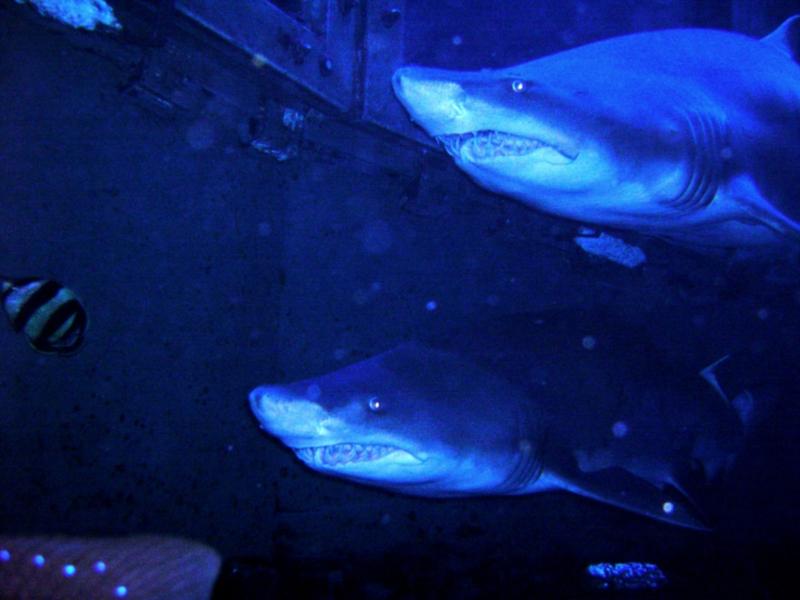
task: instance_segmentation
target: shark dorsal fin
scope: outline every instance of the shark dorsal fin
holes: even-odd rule
[[[775,47],[795,61],[800,63],[800,15],[794,15],[786,20],[774,31],[768,35],[762,38],[762,42],[766,43]]]

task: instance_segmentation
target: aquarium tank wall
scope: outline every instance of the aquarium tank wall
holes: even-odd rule
[[[798,556],[798,332],[800,328],[800,170],[800,3],[782,0],[501,2],[484,0],[8,0],[0,3],[0,258],[0,410],[0,598],[294,598],[673,597],[781,597]]]

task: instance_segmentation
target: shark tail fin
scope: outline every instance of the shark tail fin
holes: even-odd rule
[[[785,21],[774,31],[768,35],[762,38],[762,42],[771,45],[783,53],[796,62],[800,62],[800,15],[794,15]]]

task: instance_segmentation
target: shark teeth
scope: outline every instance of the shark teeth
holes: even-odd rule
[[[575,157],[562,152],[557,148],[535,139],[492,130],[483,130],[479,131],[438,136],[437,139],[449,154],[455,158],[460,157],[463,149],[468,148],[473,158],[480,160],[501,157],[513,156],[518,157],[530,154],[540,149],[545,148],[560,154],[568,161],[572,161]]]
[[[385,445],[369,445],[345,443],[332,445],[315,447],[294,448],[297,457],[305,463],[330,466],[336,466],[354,463],[375,461],[395,452],[405,452],[399,448]]]

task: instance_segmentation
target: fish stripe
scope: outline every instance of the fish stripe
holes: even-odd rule
[[[76,349],[82,344],[83,338],[88,322],[88,318],[82,306],[81,310],[73,316],[69,326],[55,334],[63,341],[66,347],[74,347]]]
[[[36,312],[40,308],[55,297],[62,288],[60,284],[54,281],[45,281],[42,285],[31,294],[27,299],[23,301],[19,307],[19,311],[12,318],[12,324],[15,330],[19,331],[25,326],[28,321]]]
[[[52,340],[59,340],[57,339],[65,340],[69,332],[74,330],[74,326],[76,318],[76,314],[71,314],[63,324],[54,332],[48,337]]]
[[[82,341],[82,336],[77,336],[73,342],[63,346],[58,343],[65,339],[63,335],[60,339],[51,339],[54,333],[60,329],[70,318],[75,318],[71,328],[82,329],[86,322],[86,314],[78,299],[72,298],[58,307],[49,317],[36,337],[31,337],[31,343],[37,349],[43,351],[69,352],[77,349]]]
[[[39,337],[42,330],[47,324],[55,311],[63,304],[75,297],[71,291],[63,287],[54,297],[36,311],[28,320],[24,326],[24,331],[27,336],[31,338],[35,338]]]

